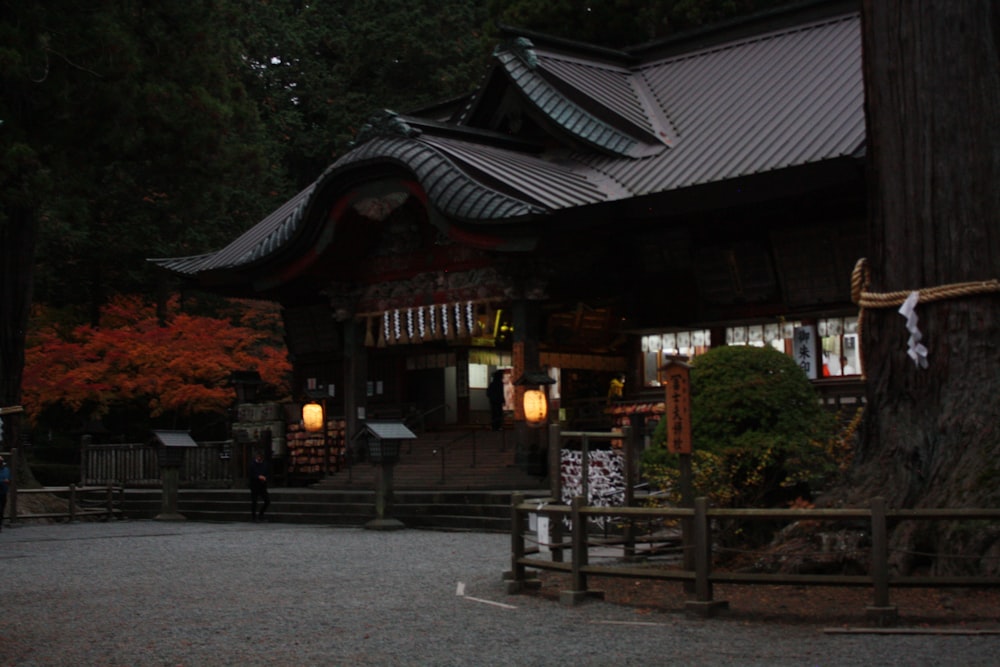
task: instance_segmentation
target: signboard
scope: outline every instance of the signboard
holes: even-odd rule
[[[816,328],[813,324],[794,328],[793,341],[793,356],[795,361],[806,374],[809,379],[816,379],[820,360],[816,359],[816,351],[818,347],[816,343]]]
[[[669,453],[690,454],[692,450],[691,433],[690,388],[690,368],[686,363],[671,361],[664,365],[666,394],[665,406],[666,430],[666,445]]]

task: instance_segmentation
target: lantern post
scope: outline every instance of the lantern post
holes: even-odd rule
[[[158,461],[161,473],[162,486],[161,501],[161,511],[153,519],[159,521],[183,521],[187,518],[178,511],[179,472],[184,463],[185,453],[188,449],[197,449],[197,443],[192,439],[187,431],[169,430],[155,430],[150,444],[156,447]]]
[[[328,390],[320,388],[307,388],[305,392],[310,401],[302,406],[302,426],[307,432],[321,434],[323,439],[323,474],[330,474],[331,470],[330,461],[331,456],[329,435],[326,422],[328,416],[326,399],[328,395]]]
[[[542,475],[548,458],[546,451],[549,444],[547,440],[547,429],[540,429],[549,423],[548,408],[548,388],[556,382],[548,373],[542,370],[527,371],[514,381],[514,385],[523,387],[522,408],[525,420],[533,434],[529,439],[528,449],[525,453],[525,469],[531,474],[535,471]]]
[[[526,372],[513,383],[524,388],[522,403],[526,422],[533,427],[540,427],[548,423],[548,386],[555,384],[555,380],[550,377],[548,373],[539,370]]]
[[[367,448],[369,461],[377,467],[375,479],[375,518],[363,526],[371,530],[396,530],[405,528],[404,524],[391,516],[393,503],[393,469],[401,454],[400,441],[405,440],[413,440],[417,436],[401,422],[393,422],[367,421],[354,439],[363,440],[363,445]]]

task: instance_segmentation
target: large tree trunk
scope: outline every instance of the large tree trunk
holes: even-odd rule
[[[3,219],[0,223],[0,288],[0,407],[19,405],[21,398],[21,383],[24,365],[25,337],[31,303],[36,227],[33,212],[16,204],[5,207]],[[19,426],[20,416],[12,415],[3,420],[3,442],[0,449],[8,449],[19,445]],[[25,476],[24,471],[16,471],[22,481]]]
[[[1000,6],[980,0],[865,0],[863,4],[863,39],[868,123],[871,292],[881,293],[1000,278]],[[1000,295],[996,292],[920,303],[916,310],[929,364],[923,370],[907,354],[909,333],[897,307],[865,309],[863,348],[869,404],[857,459],[857,479],[861,493],[884,495],[894,507],[996,507],[1000,495]],[[924,563],[910,552],[952,553],[963,548],[987,548],[993,538],[981,532],[963,545],[952,527],[928,528],[904,523],[893,534],[897,565],[905,571]],[[932,563],[936,570],[955,570],[955,562],[938,559]],[[995,571],[1000,565],[988,559],[980,567]]]

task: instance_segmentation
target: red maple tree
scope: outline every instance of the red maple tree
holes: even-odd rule
[[[154,305],[137,296],[119,296],[102,309],[100,326],[81,325],[66,328],[50,322],[28,337],[23,385],[23,403],[32,424],[49,408],[58,407],[88,419],[99,418],[117,406],[143,407],[152,419],[169,413],[183,417],[206,413],[224,413],[233,404],[234,392],[228,381],[232,370],[256,369],[271,394],[280,397],[288,394],[288,377],[291,367],[276,331],[280,331],[280,314],[275,305],[248,301],[231,301],[221,317],[196,316],[179,311],[176,297],[168,303],[169,321],[164,327],[159,323]]]

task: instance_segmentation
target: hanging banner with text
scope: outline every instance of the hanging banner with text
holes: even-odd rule
[[[816,327],[811,325],[794,328],[793,349],[794,360],[806,374],[809,379],[817,379],[818,373],[816,354],[817,347],[816,340]]]
[[[690,369],[688,365],[681,362],[671,361],[664,366],[666,386],[665,417],[667,421],[666,428],[666,445],[669,453],[690,454],[692,450],[691,435],[690,396]]]

